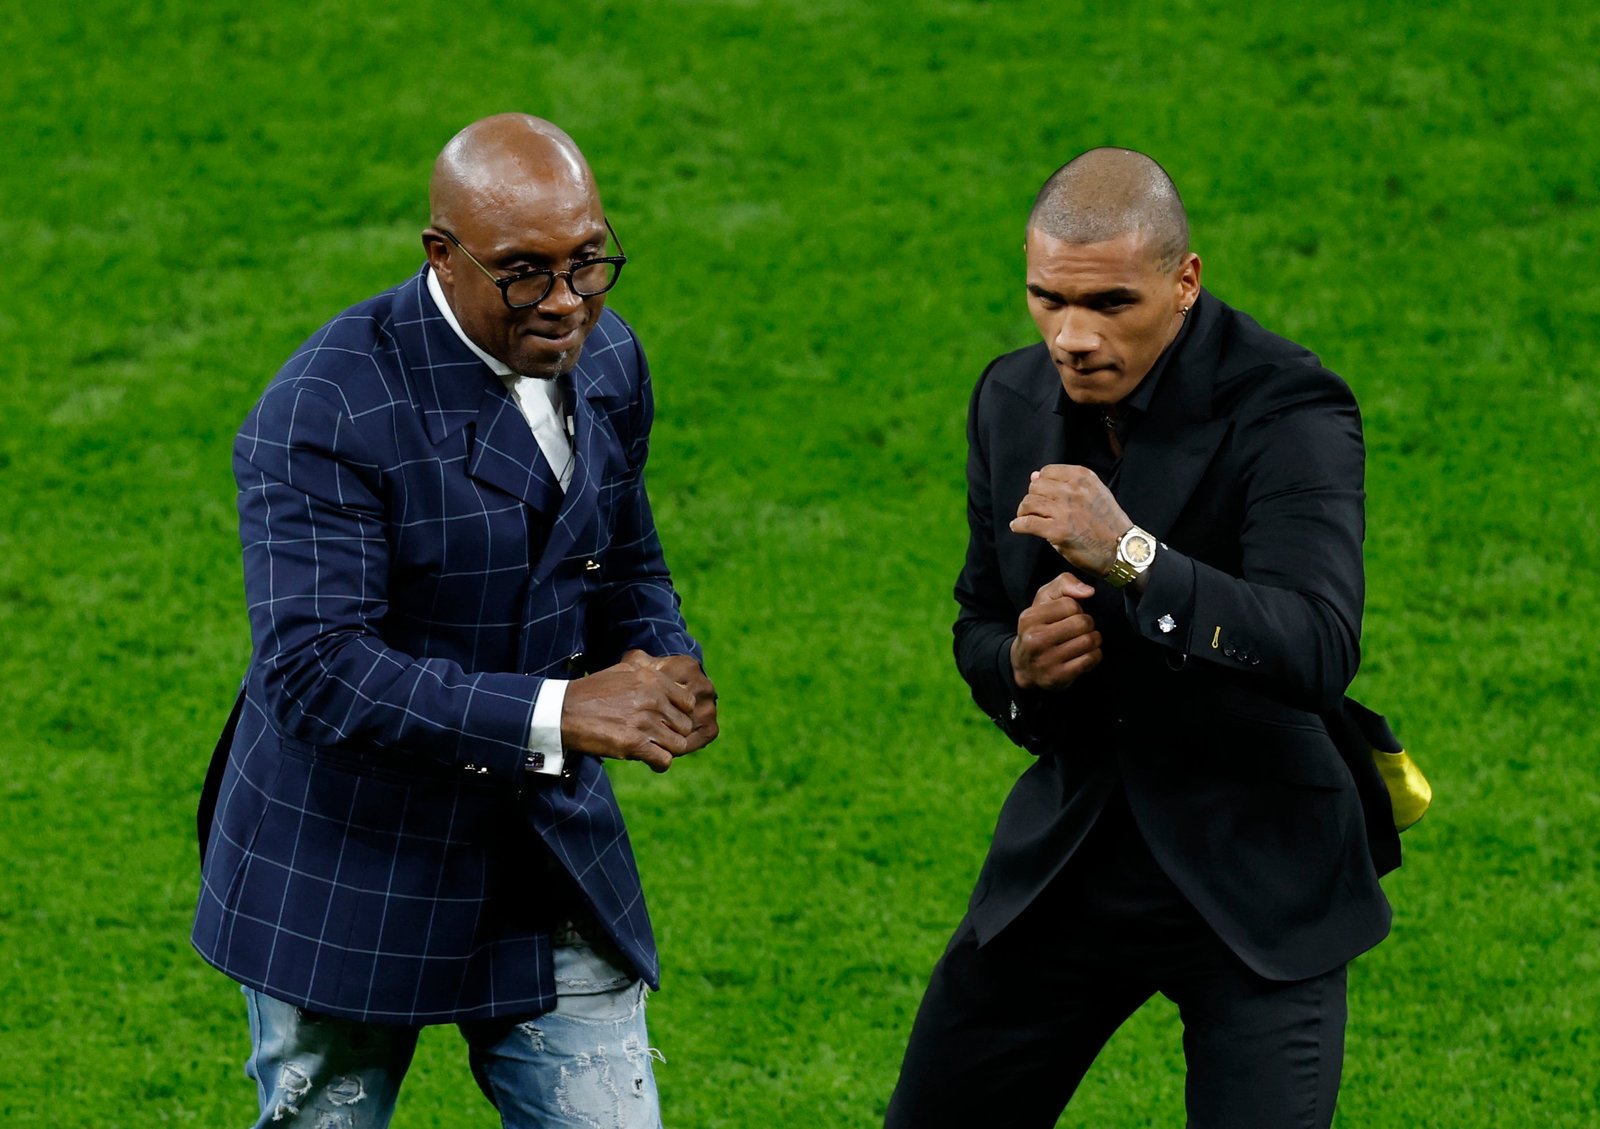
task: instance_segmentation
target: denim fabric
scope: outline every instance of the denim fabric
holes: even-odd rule
[[[581,941],[554,948],[558,1001],[556,1009],[530,1020],[487,1020],[457,1025],[467,1043],[473,1077],[500,1114],[504,1129],[660,1129],[659,1103],[645,1021],[645,984]],[[309,1012],[245,988],[253,1046],[245,1073],[257,1082],[261,1113],[256,1129],[381,1129],[389,1125],[402,1080],[410,1064],[420,1028],[364,1024]]]

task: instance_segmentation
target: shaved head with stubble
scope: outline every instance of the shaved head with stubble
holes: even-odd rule
[[[1056,170],[1040,189],[1029,217],[1028,227],[1068,243],[1097,243],[1131,233],[1141,235],[1144,246],[1156,257],[1163,270],[1173,270],[1190,247],[1187,217],[1177,189],[1163,168],[1152,158],[1130,149],[1098,148],[1087,151]]]
[[[558,279],[538,305],[512,310],[494,282],[536,269],[566,271],[576,262],[604,255],[608,231],[599,193],[588,164],[572,138],[550,122],[526,114],[501,114],[471,124],[450,140],[436,160],[429,185],[430,225],[422,235],[430,263],[462,329],[478,346],[520,375],[553,378],[572,369],[604,306],[604,294],[585,297],[573,292],[569,279]]]
[[[1200,259],[1189,250],[1189,227],[1179,193],[1161,166],[1144,154],[1120,148],[1099,148],[1085,152],[1057,170],[1040,189],[1029,217],[1026,242],[1028,306],[1072,401],[1110,406],[1118,403],[1136,387],[1177,334],[1200,292]]]

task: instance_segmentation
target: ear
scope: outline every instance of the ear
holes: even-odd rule
[[[1181,306],[1186,309],[1193,306],[1197,300],[1201,286],[1202,263],[1198,255],[1190,252],[1184,258],[1177,273],[1177,279]]]
[[[447,238],[435,228],[429,226],[421,234],[421,240],[430,267],[439,278],[442,285],[448,287],[453,285],[453,264],[450,254],[451,247]]]

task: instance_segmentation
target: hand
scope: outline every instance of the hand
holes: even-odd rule
[[[1040,537],[1050,543],[1063,558],[1083,570],[1103,577],[1115,562],[1117,545],[1133,523],[1098,476],[1084,466],[1053,464],[1031,473],[1029,490],[1019,504],[1017,515],[1008,526],[1013,532]]]
[[[717,720],[717,691],[699,663],[692,656],[682,655],[656,657],[636,648],[624,654],[622,661],[662,672],[695,695],[695,705],[691,715],[694,727],[690,735],[690,753],[704,747],[716,739],[720,732]]]
[[[569,683],[563,702],[561,721],[562,743],[568,749],[603,757],[642,761],[656,772],[666,772],[675,757],[692,751],[705,743],[694,744],[696,695],[665,672],[632,662],[625,661]]]
[[[1011,660],[1014,677],[1019,687],[1027,689],[1062,690],[1101,662],[1101,635],[1095,628],[1093,618],[1082,611],[1079,601],[1093,595],[1094,588],[1071,574],[1063,573],[1040,588],[1031,605],[1019,615],[1018,632],[1011,646]]]

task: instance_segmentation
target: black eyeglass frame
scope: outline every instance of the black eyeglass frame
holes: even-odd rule
[[[623,246],[608,218],[602,220],[619,253],[615,256],[602,256],[585,259],[571,263],[566,270],[556,271],[543,267],[504,277],[498,276],[476,258],[451,230],[440,228],[435,229],[447,238],[499,289],[504,303],[509,309],[518,310],[539,306],[549,297],[558,279],[565,279],[570,289],[580,298],[594,297],[607,292],[615,286],[627,261]],[[575,279],[576,272],[601,263],[614,264],[615,270],[606,286],[597,290],[581,290]],[[509,288],[516,284],[541,277],[546,281],[545,289],[536,300],[523,303],[512,303],[509,297]]]

